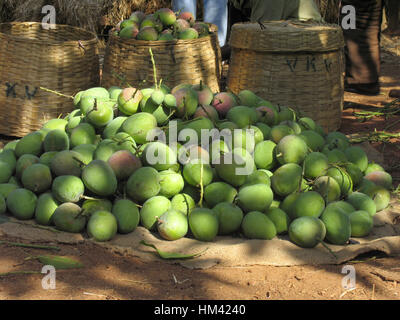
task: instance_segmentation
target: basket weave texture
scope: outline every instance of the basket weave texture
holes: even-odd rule
[[[33,131],[40,129],[43,123],[62,114],[64,115],[72,111],[74,107],[71,99],[41,90],[41,86],[71,97],[81,90],[99,85],[99,59],[97,43],[97,38],[94,34],[76,27],[61,25],[56,25],[55,29],[43,29],[41,23],[31,22],[0,23],[0,87],[0,133],[9,136],[21,137]]]
[[[340,126],[343,107],[344,85],[344,42],[342,30],[339,26],[310,22],[279,21],[277,22],[266,22],[261,25],[248,23],[234,25],[230,41],[232,52],[227,82],[227,87],[235,93],[239,93],[243,89],[250,89],[263,98],[275,104],[291,107],[298,110],[302,115],[310,117],[316,121],[326,130],[337,130]]]
[[[221,53],[215,26],[212,33],[208,36],[197,39],[189,40],[157,41],[147,41],[132,39],[122,39],[111,32],[106,49],[102,78],[102,86],[106,87],[127,85],[140,88],[154,84],[153,67],[149,50],[151,48],[156,65],[158,82],[161,78],[164,84],[172,88],[181,83],[197,84],[201,81],[208,86],[214,92],[220,92],[220,81],[222,72],[221,59]]]

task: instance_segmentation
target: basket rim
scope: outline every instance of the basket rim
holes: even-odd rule
[[[247,21],[243,22],[238,22],[233,25],[236,27],[240,27],[240,26],[244,27],[249,26],[261,26],[259,25],[265,26],[261,30],[269,32],[268,26],[278,27],[284,30],[288,30],[293,32],[297,32],[301,28],[305,28],[310,27],[314,29],[321,27],[326,30],[331,31],[333,30],[325,29],[328,27],[336,29],[342,29],[339,25],[332,23],[324,22],[320,22],[312,20],[305,20],[307,21],[299,20],[262,20],[264,21],[254,22]],[[295,31],[294,27],[300,28]],[[293,29],[289,29],[286,27],[293,27]]]
[[[52,45],[76,46],[77,41],[89,45],[98,43],[97,35],[89,31],[79,27],[69,25],[61,24],[55,24],[57,28],[69,29],[82,32],[86,34],[91,37],[89,40],[68,40],[64,41],[58,40],[42,40],[32,39],[21,36],[10,35],[5,33],[0,30],[0,37],[7,38],[14,41],[22,41],[28,44],[30,43]],[[8,22],[0,23],[0,27],[6,25],[41,25],[41,22],[21,22],[16,21],[12,22]]]
[[[113,34],[116,30],[116,28],[115,27],[110,30],[109,31],[109,39],[115,39],[120,42],[128,44],[132,44],[152,46],[163,45],[175,45],[196,43],[200,43],[212,37],[216,37],[218,34],[218,30],[212,32],[211,31],[209,35],[199,38],[195,39],[184,39],[164,40],[160,41],[160,40],[151,41],[143,40],[138,40],[134,38],[128,39],[124,39],[120,37]],[[217,28],[217,26],[210,23],[209,24]]]
[[[246,49],[263,52],[299,52],[303,51],[312,52],[319,52],[336,51],[341,49],[345,46],[342,28],[335,24],[331,24],[323,22],[291,20],[277,20],[279,21],[245,22],[237,23],[232,26],[231,36],[229,40],[232,48]]]

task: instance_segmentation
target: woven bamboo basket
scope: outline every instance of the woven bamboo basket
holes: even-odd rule
[[[344,44],[343,33],[339,26],[311,22],[289,21],[278,21],[274,22],[266,22],[261,25],[248,23],[234,25],[232,31],[230,42],[232,49],[230,65],[228,73],[227,85],[235,94],[244,89],[249,89],[265,99],[275,104],[292,107],[305,116],[309,116],[319,123],[326,130],[337,130],[340,126],[344,100],[344,55],[343,50]]]
[[[22,23],[0,23],[0,87],[0,133],[9,136],[21,137],[40,128],[44,122],[70,112],[73,108],[72,99],[39,89],[43,87],[70,96],[75,95],[78,91],[99,85],[99,60],[96,35],[76,27],[57,25],[55,29],[44,30],[41,23],[32,22]]]
[[[201,81],[210,87],[213,92],[220,92],[220,81],[222,72],[221,59],[221,52],[218,42],[217,27],[213,26],[210,30],[214,31],[208,36],[197,39],[189,40],[157,41],[144,41],[133,39],[123,39],[114,35],[112,30],[107,44],[102,75],[102,86],[107,88],[113,86],[128,86],[141,87],[154,84],[153,67],[149,50],[151,48],[155,61],[157,72],[157,80],[162,79],[164,84],[172,88],[180,83],[197,84]]]

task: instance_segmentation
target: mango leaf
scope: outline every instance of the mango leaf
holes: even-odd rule
[[[165,252],[158,249],[155,245],[147,243],[143,240],[140,243],[140,244],[151,247],[155,250],[159,257],[160,257],[163,259],[190,259],[195,258],[199,256],[205,252],[208,248],[207,248],[201,252],[193,254],[187,254],[175,253]]]
[[[54,250],[58,250],[56,251],[62,250],[58,247],[52,246],[39,245],[29,244],[20,243],[5,241],[0,240],[0,244],[4,244],[10,246],[21,247],[28,248],[41,249]]]
[[[62,256],[50,255],[43,255],[36,257],[42,264],[46,265],[50,265],[54,266],[56,270],[59,269],[67,269],[82,268],[83,264],[78,261],[75,260],[67,257]]]
[[[39,271],[14,271],[10,272],[0,273],[0,277],[5,277],[11,275],[28,274],[41,274],[41,272]]]

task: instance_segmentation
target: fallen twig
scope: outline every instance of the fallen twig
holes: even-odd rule
[[[40,245],[28,244],[20,243],[5,241],[0,240],[0,244],[5,244],[11,246],[21,247],[38,249],[57,250],[57,251],[61,250],[59,247],[53,246]]]
[[[355,290],[357,288],[355,287],[350,289],[349,289],[343,292],[339,297],[340,298],[342,298],[348,293]]]
[[[175,275],[173,274],[172,273],[173,279],[175,284],[182,284],[187,281],[189,281],[189,279],[186,279],[182,281],[178,281]]]
[[[40,225],[25,223],[24,223],[20,221],[6,221],[9,223],[19,224],[22,225],[34,228],[42,229],[45,230],[57,233],[62,232],[51,227],[48,227]]]
[[[92,296],[103,297],[108,298],[108,296],[100,294],[91,293],[89,292],[83,292],[84,295],[88,295]]]
[[[396,276],[386,273],[388,272],[379,271],[381,272],[376,271],[372,271],[371,274],[378,276],[381,280],[385,281],[394,282],[392,281],[400,282],[400,275]]]
[[[0,273],[0,277],[3,277],[11,275],[26,274],[41,274],[41,272],[39,271],[14,271],[10,272]]]

